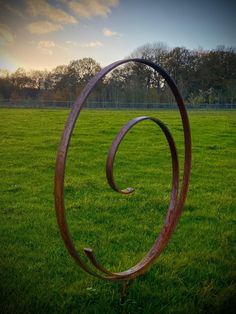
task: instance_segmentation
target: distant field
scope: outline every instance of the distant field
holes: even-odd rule
[[[104,282],[85,274],[68,255],[61,240],[55,218],[53,194],[53,185],[55,158],[60,136],[69,111],[65,110],[15,109],[0,109],[0,145],[0,176],[1,180],[0,217],[1,254],[0,263],[0,313],[209,313],[233,313],[236,306],[235,259],[236,229],[235,202],[236,188],[236,111],[190,111],[193,147],[193,161],[190,188],[182,217],[170,243],[152,268],[148,272],[131,283],[124,301],[120,302],[121,284]],[[107,151],[115,135],[128,120],[141,115],[151,115],[159,118],[169,126],[179,150],[181,168],[183,165],[183,143],[181,122],[177,111],[104,111],[86,110],[81,113],[72,140],[68,158],[66,181],[66,205],[68,221],[73,238],[83,256],[83,247],[91,247],[105,266],[114,271],[128,268],[140,259],[151,246],[160,230],[164,219],[169,199],[171,175],[171,166],[168,148],[161,131],[151,122],[140,123],[129,133],[120,147],[115,166],[115,175],[120,186],[124,188],[130,186],[137,190],[130,196],[119,195],[109,188],[105,176],[105,164]]]

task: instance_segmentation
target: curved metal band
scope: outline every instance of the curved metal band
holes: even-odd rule
[[[172,161],[172,186],[170,202],[168,209],[168,215],[172,215],[175,208],[178,194],[179,174],[179,170],[178,157],[176,147],[174,141],[170,132],[166,126],[158,119],[146,116],[141,116],[130,121],[120,130],[113,142],[111,146],[109,151],[106,165],[106,169],[107,179],[110,186],[117,192],[124,194],[128,194],[134,192],[134,188],[128,188],[121,190],[116,184],[114,180],[113,173],[113,168],[115,156],[119,146],[122,140],[125,136],[130,130],[133,126],[142,121],[146,120],[150,120],[156,123],[161,129],[165,135],[170,149]],[[127,275],[130,276],[130,270],[120,273],[113,273],[108,270],[101,265],[98,261],[95,255],[91,249],[85,249],[84,251],[92,263],[97,269],[106,274],[116,276],[120,278]],[[144,272],[149,266],[152,262],[152,257],[149,257],[149,252],[144,259],[132,268],[134,271],[134,269],[138,272]],[[158,252],[155,253],[158,254]]]
[[[191,166],[191,143],[190,128],[187,113],[181,96],[174,82],[171,78],[162,68],[150,61],[142,59],[130,59],[118,61],[106,67],[102,70],[88,83],[79,96],[73,106],[64,129],[58,151],[56,164],[55,181],[55,206],[57,215],[57,219],[63,240],[68,251],[81,268],[90,274],[103,279],[112,280],[127,280],[135,277],[145,272],[148,267],[154,262],[166,245],[178,222],[187,193]],[[138,264],[126,271],[118,273],[113,273],[105,269],[97,260],[91,249],[84,249],[85,253],[96,268],[108,276],[101,275],[93,271],[84,263],[74,247],[65,218],[64,197],[64,177],[67,153],[71,137],[76,121],[84,103],[94,87],[106,74],[118,66],[128,62],[137,62],[145,64],[151,67],[164,77],[174,95],[178,105],[182,121],[184,133],[185,157],[183,179],[181,189],[178,196],[178,180],[176,181],[177,175],[178,161],[175,146],[172,138],[168,130],[162,122],[154,118],[142,117],[136,119],[151,119],[159,125],[164,133],[168,141],[171,150],[173,175],[172,184],[172,195],[165,223],[161,232],[154,245],[148,253]],[[124,130],[119,133],[114,141],[108,156],[107,165],[107,177],[110,185],[114,189],[125,194],[132,190],[120,190],[116,185],[112,173],[113,159],[120,142],[124,136],[132,126],[138,122],[132,120]],[[173,185],[176,194],[173,198]],[[176,159],[172,157],[176,155]]]
[[[146,120],[150,120],[156,123],[161,129],[165,135],[168,142],[171,153],[172,159],[172,168],[173,174],[171,199],[176,200],[178,192],[179,175],[179,171],[178,158],[175,144],[171,134],[167,127],[159,120],[155,118],[146,116],[141,116],[130,121],[121,129],[115,138],[110,148],[108,155],[106,166],[106,170],[107,180],[112,189],[120,193],[125,194],[129,194],[134,192],[134,188],[130,187],[121,190],[116,184],[113,175],[113,166],[116,153],[121,142],[125,136],[130,130],[133,126],[142,121]],[[172,196],[175,195],[175,197]]]

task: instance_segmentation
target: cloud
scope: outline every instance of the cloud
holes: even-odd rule
[[[86,43],[81,43],[81,44],[75,41],[66,41],[66,45],[67,44],[77,47],[86,48],[94,48],[103,46],[102,42],[100,41],[94,41]]]
[[[107,28],[104,28],[103,31],[104,36],[109,37],[115,36],[120,34],[118,34],[118,33],[111,30]]]
[[[56,44],[52,41],[39,41],[38,46],[41,48],[52,48],[56,46]]]
[[[39,22],[34,22],[27,25],[26,27],[28,31],[32,34],[44,34],[52,32],[63,29],[62,25],[49,22],[45,21],[37,21]]]
[[[38,0],[34,1],[30,0],[26,0],[27,8],[28,13],[32,16],[35,17],[40,16],[45,17],[51,21],[58,23],[67,24],[75,24],[78,22],[74,17],[63,10],[55,7],[51,5],[44,0]]]
[[[39,41],[37,47],[45,54],[52,55],[53,53],[52,48],[55,48],[56,46],[56,44],[52,41]]]
[[[22,11],[12,5],[8,4],[9,3],[4,3],[5,8],[11,13],[19,17],[24,19],[25,17],[23,13],[21,12]]]
[[[87,18],[91,18],[93,16],[101,16],[106,17],[111,12],[111,8],[117,6],[119,2],[119,0],[87,0],[77,1],[74,0],[70,1],[63,1],[68,4],[70,9],[80,16],[83,17]]]
[[[78,46],[82,47],[89,48],[101,47],[103,44],[99,41],[95,41],[93,42],[85,43]]]
[[[77,47],[78,46],[78,42],[74,41],[66,41],[66,45],[67,44]]]
[[[7,25],[3,24],[0,23],[0,45],[5,45],[14,41],[14,38],[11,32],[9,27]]]

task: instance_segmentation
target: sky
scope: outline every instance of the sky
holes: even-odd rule
[[[236,48],[236,0],[199,0],[195,1],[187,0],[87,0],[14,0],[4,1],[0,0],[0,68],[13,71],[20,67],[27,69],[50,70],[58,65],[67,64],[72,60],[88,57],[94,58],[102,67],[112,62],[129,56],[135,49],[144,44],[149,43],[162,42],[171,48],[176,47],[185,47],[189,49],[214,49],[220,45]]]

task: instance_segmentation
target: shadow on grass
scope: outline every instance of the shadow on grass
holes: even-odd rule
[[[4,275],[1,284],[1,305],[2,313],[112,313],[216,313],[220,314],[222,313],[233,314],[236,305],[235,296],[235,288],[232,284],[218,292],[214,287],[206,287],[206,283],[192,286],[186,275],[190,270],[186,269],[184,273],[179,273],[176,278],[168,267],[165,266],[156,270],[157,266],[145,274],[134,280],[129,282],[126,292],[122,293],[124,283],[111,283],[102,281],[85,276],[85,282],[84,287],[81,291],[81,284],[75,281],[70,286],[61,284],[59,287],[51,282],[45,283],[43,277],[41,282],[35,281],[36,277],[32,277],[32,281],[27,281],[14,271]]]

